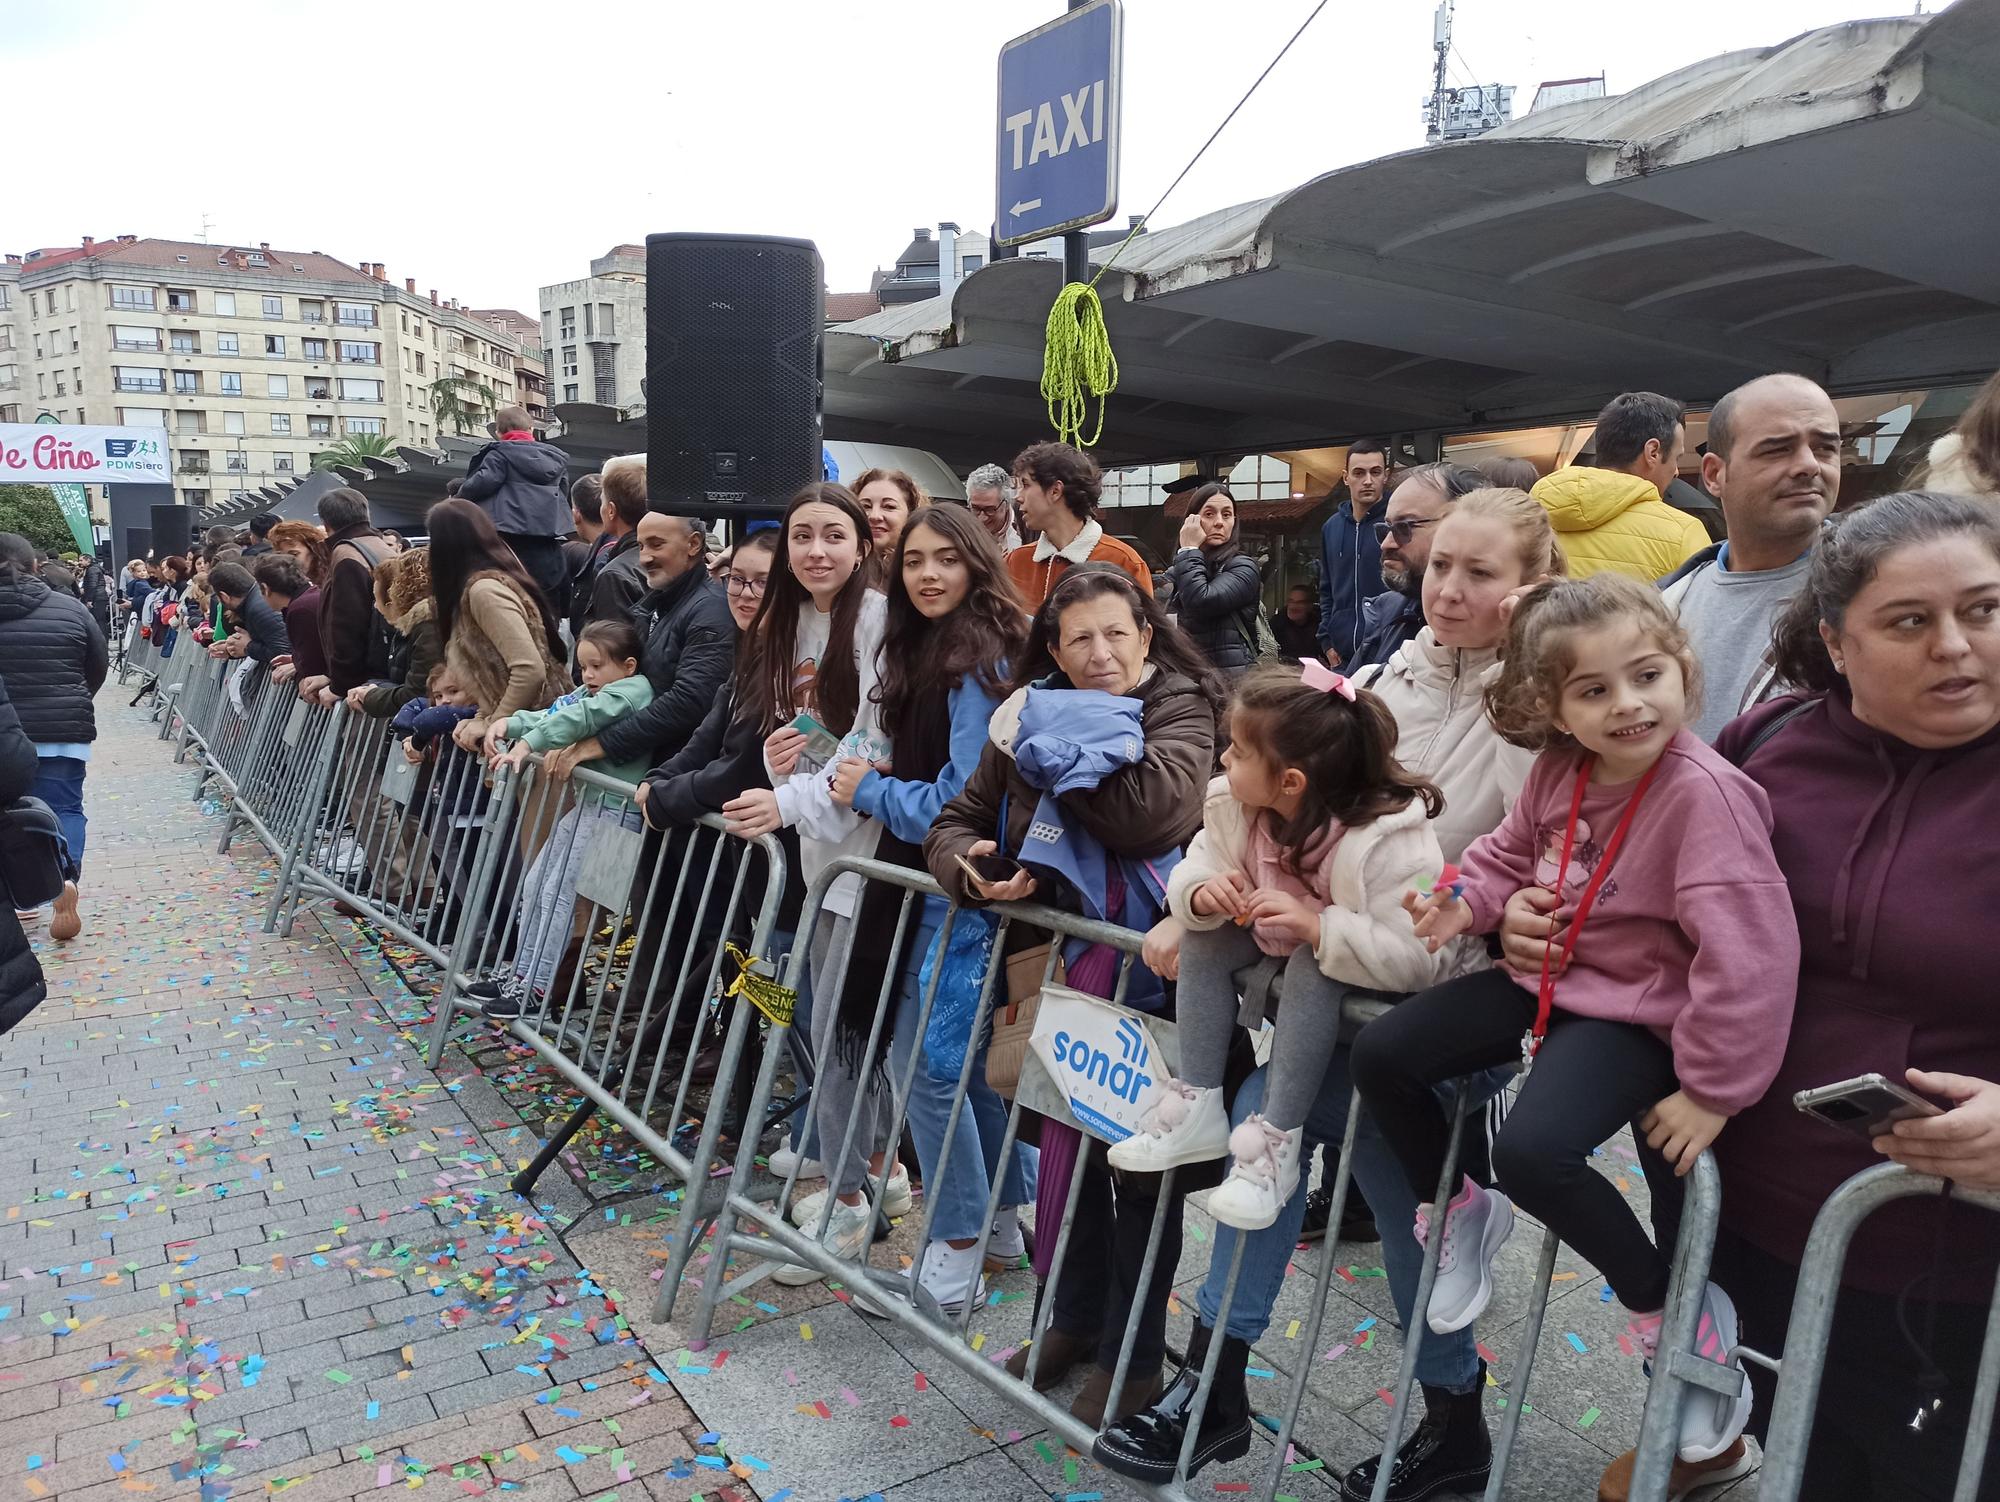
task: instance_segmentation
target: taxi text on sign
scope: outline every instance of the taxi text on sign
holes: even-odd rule
[[[1119,0],[1092,0],[1087,4],[1004,44],[999,55],[996,228],[1001,244],[1020,244],[1105,221],[1117,211],[1118,149],[1122,15]]]
[[[0,483],[172,483],[164,428],[27,424],[0,424]]]

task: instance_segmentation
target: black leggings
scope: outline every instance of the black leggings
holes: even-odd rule
[[[1670,1267],[1615,1186],[1591,1166],[1592,1149],[1678,1088],[1669,1045],[1643,1027],[1555,1013],[1539,1054],[1493,1145],[1493,1173],[1511,1196],[1602,1272],[1626,1308],[1645,1314],[1664,1307]],[[1450,1126],[1433,1087],[1442,1082],[1518,1059],[1523,1035],[1533,1023],[1537,999],[1506,973],[1493,969],[1451,981],[1414,996],[1361,1030],[1351,1049],[1353,1082],[1400,1162],[1420,1204],[1433,1199],[1449,1147]]]

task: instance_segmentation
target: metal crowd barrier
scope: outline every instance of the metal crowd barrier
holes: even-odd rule
[[[403,940],[440,968],[448,966],[451,949],[485,921],[485,888],[479,880],[481,858],[496,842],[501,819],[488,817],[491,803],[483,760],[442,738],[421,765],[406,760],[403,741],[390,733],[389,721],[355,713],[342,701],[333,705],[321,733],[302,726],[296,760],[311,766],[311,791],[295,837],[287,851],[266,924],[289,934],[298,906],[309,897],[342,902],[379,930]],[[316,755],[301,754],[310,744]]]
[[[123,639],[124,649],[117,667],[119,684],[124,687],[135,673],[143,677],[151,677],[160,661],[156,640],[140,636],[136,616],[128,621]]]
[[[973,1349],[969,1334],[977,1300],[949,1316],[920,1288],[920,1258],[904,1273],[841,1259],[820,1242],[834,1210],[830,1193],[815,1225],[794,1229],[785,1213],[796,1183],[796,1168],[773,1202],[758,1192],[753,1176],[756,1141],[745,1135],[731,1174],[703,1199],[690,1198],[677,1239],[679,1256],[662,1285],[660,1318],[671,1318],[686,1249],[708,1238],[717,1253],[691,1321],[694,1349],[702,1349],[725,1294],[740,1294],[787,1261],[842,1281],[867,1308],[919,1335],[932,1351],[1032,1415],[1086,1454],[1096,1434],[1032,1385],[1066,1261],[1085,1172],[1079,1157],[1059,1225],[1036,1228],[1057,1238],[1041,1305],[1033,1321],[1026,1376],[1017,1380]],[[1686,1356],[1659,1361],[1648,1399],[1641,1465],[1631,1495],[1639,1502],[1663,1502],[1682,1406],[1690,1386],[1737,1388],[1743,1374]],[[1704,1154],[1691,1177],[1662,1344],[1690,1353],[1720,1204],[1715,1163]],[[796,987],[817,919],[834,880],[848,875],[900,889],[892,955],[912,928],[914,903],[942,892],[926,874],[870,860],[842,858],[821,873],[809,891],[786,983]],[[1032,904],[998,906],[994,955],[1005,954],[1007,930],[1016,925],[1111,946],[1122,953],[1111,1002],[1122,1005],[1143,934]],[[1548,1232],[1541,1248],[1538,1285],[1496,1450],[1487,1498],[1502,1497],[1552,1281],[1558,1238]],[[1159,1264],[1166,1219],[1178,1206],[1172,1169],[1159,1177],[1147,1242],[1106,1405],[1115,1414],[1128,1377],[1139,1322]],[[892,1076],[891,1118],[881,1144],[857,1142],[860,1096],[835,1143],[823,1137],[819,1154],[831,1165],[899,1143],[922,1050],[912,1047],[905,1069]],[[1196,1402],[1173,1480],[1156,1486],[1122,1477],[1128,1487],[1167,1502],[1194,1502],[1185,1476],[1224,1343],[1209,1344]],[[1304,1362],[1293,1379],[1255,1497],[1267,1500],[1279,1493],[1312,1367]],[[1423,1320],[1406,1337],[1374,1494],[1385,1496],[1411,1397]],[[1458,1142],[1468,1109],[1461,1095],[1414,1308],[1424,1310],[1436,1275],[1445,1210],[1457,1183]],[[1013,1151],[1023,1107],[1067,1119],[1038,1062],[1025,1069],[995,1161],[1005,1164]],[[788,1022],[773,1022],[746,1117],[761,1120],[787,1052]],[[891,963],[878,989],[861,1071],[884,1053],[903,968]],[[978,1053],[968,1048],[931,1179],[943,1184]],[[1334,1280],[1337,1236],[1327,1236],[1302,1349],[1315,1349]],[[1350,1107],[1328,1221],[1337,1226],[1344,1208],[1360,1108],[1358,1096]],[[1226,1331],[1248,1236],[1236,1235],[1214,1328]],[[984,976],[972,1037],[984,1036],[1003,965],[995,961]],[[982,1262],[1003,1187],[990,1183],[976,1255]],[[1178,1060],[1172,1024],[1146,1018],[1169,1066]],[[942,1195],[926,1194],[918,1246],[928,1245]],[[761,1261],[726,1284],[720,1269],[737,1252]],[[936,998],[936,975],[919,1002],[915,1029],[922,1036]],[[829,959],[828,971],[844,975],[852,923]],[[1379,1011],[1380,1003],[1359,1003],[1351,1020],[1364,1023]],[[939,931],[944,943],[961,910],[948,908]],[[834,1003],[815,983],[814,1009]]]
[[[770,835],[750,844],[725,834],[719,818],[661,835],[650,863],[631,785],[582,768],[563,779],[548,779],[538,754],[517,774],[504,769],[496,776],[489,840],[480,853],[482,889],[508,896],[494,905],[493,920],[461,930],[430,1039],[430,1059],[435,1068],[460,1010],[475,1010],[463,987],[485,977],[547,975],[546,988],[506,1030],[584,1096],[584,1102],[513,1183],[524,1194],[593,1113],[607,1114],[684,1185],[706,1180],[731,1112],[729,1101],[757,1014],[752,995],[728,983],[728,945],[768,963],[786,880],[784,850]],[[658,1130],[655,1120],[681,1123],[698,1080],[704,1023],[715,1021],[730,991],[740,992],[721,1043],[710,1100],[696,1141]],[[561,899],[534,913],[522,893],[552,871],[575,873],[556,885]],[[676,1287],[696,1240],[682,1235],[675,1243],[662,1288]],[[738,1130],[755,1149],[762,1117],[746,1117]]]
[[[1915,1196],[1937,1196],[1949,1188],[1953,1198],[1989,1211],[2000,1211],[2000,1193],[1958,1189],[1935,1177],[1914,1173],[1894,1163],[1865,1169],[1842,1184],[1821,1207],[1807,1240],[1782,1359],[1756,1358],[1780,1372],[1757,1493],[1763,1502],[1797,1502],[1801,1490],[1821,1378],[1827,1360],[1842,1271],[1854,1236],[1868,1216],[1894,1200]],[[1953,1502],[1977,1502],[1980,1496],[1996,1401],[2000,1401],[2000,1285],[1989,1308],[1968,1417],[1968,1426],[1953,1493]]]

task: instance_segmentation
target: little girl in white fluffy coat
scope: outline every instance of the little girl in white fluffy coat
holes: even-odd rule
[[[1397,726],[1382,701],[1316,661],[1260,668],[1242,681],[1230,713],[1225,775],[1210,786],[1202,829],[1167,884],[1170,913],[1147,937],[1143,958],[1160,975],[1178,978],[1179,1074],[1133,1136],[1108,1150],[1112,1166],[1146,1173],[1235,1153],[1235,1166],[1208,1206],[1217,1220],[1248,1231],[1270,1226],[1297,1186],[1302,1128],[1339,1040],[1342,1001],[1350,988],[1399,993],[1425,988],[1450,972],[1455,951],[1433,955],[1414,937],[1400,900],[1411,887],[1438,875],[1444,861],[1430,822],[1443,807],[1439,790],[1395,761]],[[1281,1011],[1265,1107],[1231,1132],[1221,1086],[1233,1026],[1260,1027],[1273,1000]]]

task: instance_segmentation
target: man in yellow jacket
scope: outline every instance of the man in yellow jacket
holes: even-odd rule
[[[1654,584],[1710,544],[1707,532],[1696,518],[1668,504],[1662,496],[1676,475],[1685,433],[1683,404],[1649,391],[1616,396],[1598,415],[1595,436],[1595,467],[1569,466],[1541,479],[1531,493],[1547,512],[1568,560],[1570,577],[1579,578],[1603,571],[1621,572]]]

